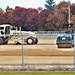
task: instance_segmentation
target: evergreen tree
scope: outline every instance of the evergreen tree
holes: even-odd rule
[[[12,7],[11,9],[8,5],[5,10],[8,11],[8,10],[12,10]]]
[[[54,12],[55,10],[55,4],[54,0],[46,0],[46,2],[45,7],[49,10]]]

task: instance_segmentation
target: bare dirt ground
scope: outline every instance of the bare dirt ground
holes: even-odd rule
[[[72,48],[62,49],[63,48],[60,49],[56,48],[56,45],[52,45],[48,44],[50,45],[24,45],[23,49],[24,47],[24,56],[73,56],[74,55],[73,50]],[[0,56],[22,56],[22,45],[0,45]]]
[[[66,65],[71,64],[75,63],[74,62],[74,56],[73,58],[74,54],[74,49],[72,48],[63,48],[65,49],[62,48],[58,49],[56,43],[55,45],[55,40],[51,40],[50,42],[48,40],[41,42],[41,41],[36,45],[28,45],[24,44],[23,46],[24,52],[24,60],[25,64],[33,65],[36,64],[34,65],[39,65],[39,64],[43,65],[46,64],[44,65],[48,64],[46,65],[54,64],[52,65],[56,64],[60,64],[58,65],[63,64],[68,64]],[[9,44],[7,45],[0,45],[0,65],[21,65],[22,63],[22,45],[16,45],[9,42]]]
[[[73,65],[74,60],[73,62],[73,56],[66,56],[62,57],[64,56],[57,57],[59,56],[54,57],[56,56],[24,56],[24,64],[27,65]],[[22,63],[22,57],[20,56],[0,56],[0,65],[21,65]]]

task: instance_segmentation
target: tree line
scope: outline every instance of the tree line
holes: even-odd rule
[[[22,30],[33,30],[31,31],[38,30],[59,30],[63,29],[63,25],[67,23],[68,23],[68,2],[64,1],[60,2],[59,4],[51,6],[55,8],[46,9],[48,8],[44,9],[43,10],[40,6],[38,9],[30,8],[26,8],[18,6],[15,7],[15,9],[13,9],[8,6],[7,5],[6,11],[3,11],[0,7],[0,24],[11,24],[13,26],[22,27]],[[71,13],[70,11],[71,17],[70,16],[71,20],[70,18],[71,23],[73,23],[74,25],[75,21],[75,4],[70,2],[70,7],[71,11],[70,9]],[[47,8],[47,5],[46,6]]]

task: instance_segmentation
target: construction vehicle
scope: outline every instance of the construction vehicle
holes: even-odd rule
[[[8,44],[9,40],[12,39],[12,40],[15,44],[20,43],[33,44],[37,44],[38,42],[38,41],[37,37],[35,33],[30,31],[21,31],[21,26],[19,31],[18,29],[17,31],[17,27],[16,26],[14,30],[13,28],[14,27],[8,24],[2,24],[4,25],[0,25],[0,44]],[[22,41],[23,39],[23,43]]]
[[[73,31],[74,33],[73,28],[73,24],[65,24],[66,28],[64,33],[58,35],[57,38],[56,43],[59,49],[60,48],[71,48],[75,45],[74,44],[73,40],[74,41]]]

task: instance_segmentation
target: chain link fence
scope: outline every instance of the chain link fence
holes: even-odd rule
[[[0,64],[1,68],[3,66],[11,66],[9,67],[13,66],[15,70],[15,65],[16,67],[16,69],[24,69],[33,70],[31,69],[35,70],[33,69],[38,70],[55,70],[55,69],[59,70],[57,69],[62,70],[74,70],[74,47],[70,48],[58,48],[56,43],[57,37],[58,35],[63,33],[64,32],[52,31],[54,32],[48,31],[37,31],[39,32],[35,32],[37,36],[38,40],[38,44],[29,45],[25,44],[23,44],[17,45],[8,43],[8,45],[0,45]],[[10,39],[9,43],[11,41]]]

